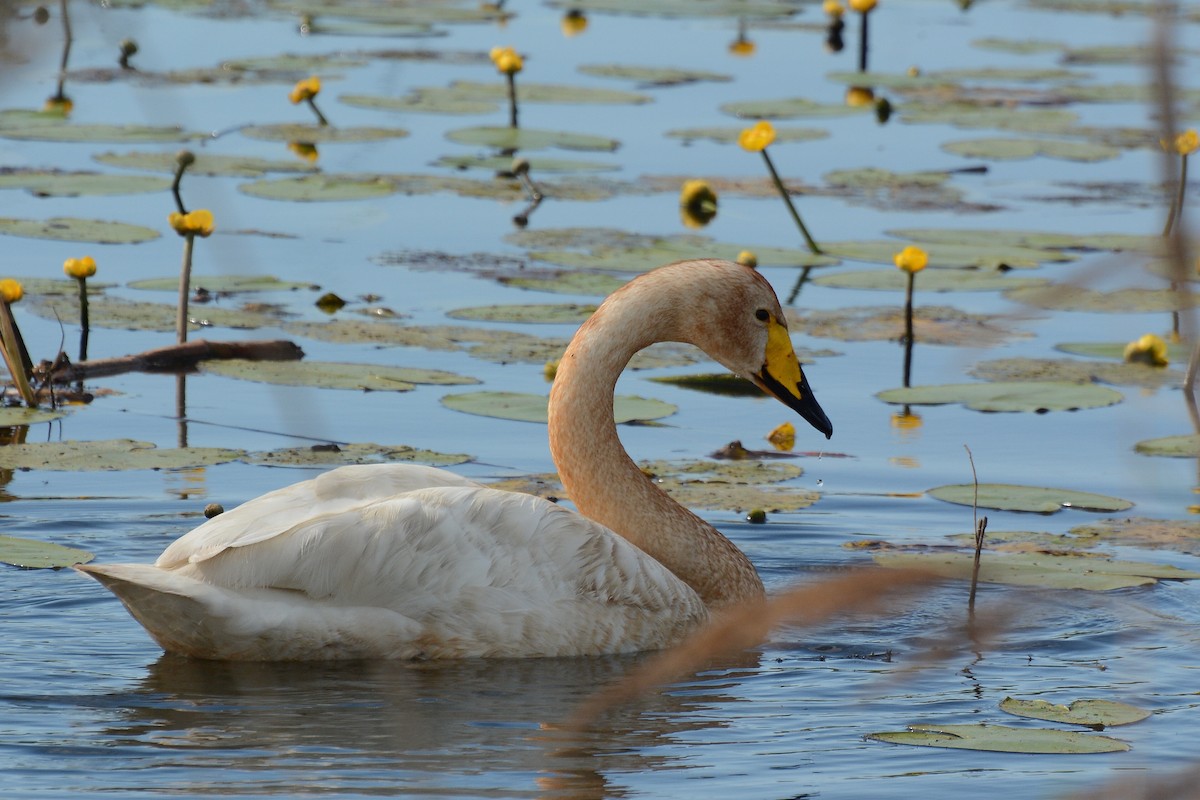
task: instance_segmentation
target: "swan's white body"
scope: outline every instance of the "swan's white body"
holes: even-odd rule
[[[204,523],[169,546],[153,565],[89,565],[78,567],[113,591],[165,650],[201,658],[251,660],[566,656],[639,651],[670,645],[705,621],[711,609],[762,596],[762,585],[749,561],[726,538],[658,490],[623,452],[612,421],[612,397],[617,377],[633,353],[655,340],[694,341],[731,369],[753,378],[828,433],[828,425],[798,369],[773,291],[755,272],[727,262],[703,261],[670,265],[636,280],[610,298],[576,336],[561,363],[551,400],[551,445],[564,485],[581,514],[533,496],[491,489],[442,470],[410,465],[351,466],[269,493]]]

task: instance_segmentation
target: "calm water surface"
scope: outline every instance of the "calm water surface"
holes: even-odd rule
[[[1007,612],[1007,626],[985,643],[964,636],[965,587],[949,583],[876,619],[846,617],[817,630],[781,630],[764,646],[708,668],[637,704],[615,710],[587,735],[555,729],[577,703],[639,662],[638,658],[415,664],[212,664],[164,656],[107,592],[71,571],[0,571],[0,793],[4,798],[165,796],[710,797],[764,798],[1054,797],[1128,778],[1162,776],[1193,762],[1200,669],[1200,588],[1188,582],[1101,594],[981,588],[980,608]],[[521,80],[632,89],[575,71],[578,65],[618,62],[727,72],[732,81],[645,90],[654,102],[633,107],[523,105],[522,124],[617,136],[621,150],[587,157],[617,165],[616,180],[648,175],[762,178],[760,160],[726,145],[665,138],[670,128],[741,124],[717,110],[722,102],[797,96],[837,104],[845,89],[824,74],[852,68],[857,21],[849,19],[845,53],[824,52],[820,5],[800,4],[790,22],[751,25],[752,57],[730,55],[738,24],[732,17],[672,19],[593,14],[584,35],[563,38],[558,7],[516,2],[507,24],[437,25],[430,37],[298,36],[296,19],[264,3],[94,4],[73,0],[73,70],[112,66],[120,38],[137,38],[141,70],[211,67],[228,58],[368,52],[355,64],[323,69],[322,108],[340,125],[397,125],[413,135],[386,143],[321,145],[323,172],[432,172],[438,155],[484,152],[444,141],[448,129],[505,122],[504,113],[461,116],[380,113],[338,103],[339,93],[406,94],[412,87],[497,79],[482,53],[508,43],[529,56]],[[837,433],[826,451],[851,458],[806,457],[796,486],[822,492],[813,508],[752,527],[731,512],[706,513],[753,558],[773,590],[869,560],[843,544],[862,539],[939,542],[971,528],[970,510],[924,497],[926,488],[971,480],[963,444],[970,445],[982,481],[1065,486],[1129,498],[1139,516],[1184,519],[1195,501],[1196,463],[1134,456],[1135,441],[1190,431],[1178,391],[1125,388],[1121,405],[1078,413],[983,415],[954,406],[921,409],[921,428],[898,430],[876,392],[900,385],[901,353],[895,343],[797,342],[838,351],[808,369]],[[489,303],[592,301],[596,298],[520,292],[474,274],[382,266],[381,254],[406,250],[524,255],[504,239],[523,204],[429,194],[340,203],[280,203],[240,194],[233,178],[186,177],[188,205],[213,208],[221,233],[197,246],[197,275],[266,274],[311,281],[348,298],[370,293],[417,324],[447,324],[446,310]],[[187,381],[188,424],[175,420],[173,379],[132,374],[97,382],[117,393],[26,433],[26,441],[131,437],[159,444],[271,449],[320,441],[400,443],[476,457],[456,471],[485,479],[552,470],[541,427],[456,414],[438,405],[439,386],[397,395],[273,387],[201,374]],[[818,239],[876,238],[902,227],[1034,228],[1073,233],[1155,233],[1163,222],[1156,152],[1141,148],[1104,162],[990,161],[988,173],[954,177],[967,202],[1001,205],[997,212],[932,211],[807,196],[798,200]],[[151,560],[214,500],[228,507],[312,473],[235,463],[177,472],[4,472],[3,533],[88,548],[104,561]],[[1144,16],[1049,12],[1008,0],[980,3],[966,12],[944,0],[884,0],[872,19],[873,70],[1061,66],[1058,51],[1017,55],[973,46],[982,37],[1054,39],[1075,46],[1144,44],[1151,30]],[[1064,702],[1090,697],[1124,700],[1155,712],[1146,722],[1108,732],[1133,744],[1131,752],[1093,756],[1038,756],[897,747],[865,741],[864,735],[921,722],[1042,726],[1002,714],[996,705],[1008,695]],[[172,124],[199,131],[308,118],[284,99],[290,83],[149,86],[132,81],[90,82],[68,80],[76,122]],[[829,138],[771,148],[782,173],[814,186],[832,168],[951,169],[980,164],[939,150],[941,142],[996,133],[906,123],[900,114],[885,127],[862,115],[781,123],[829,130]],[[1051,356],[1058,341],[1124,341],[1170,326],[1165,314],[1028,314],[991,292],[924,298],[975,312],[1020,312],[1012,324],[1031,335],[988,350],[918,346],[913,383],[962,382],[975,361],[1012,355]],[[626,428],[621,436],[636,458],[699,458],[736,438],[753,447],[786,415],[775,404],[680,391],[627,375],[620,388],[680,405],[669,426]],[[170,235],[139,246],[99,246],[5,237],[5,272],[56,277],[62,259],[93,251],[115,295],[147,299],[122,284],[173,273],[180,243]],[[498,365],[460,353],[302,341],[309,358],[441,368],[475,376],[491,390],[543,392],[541,365]],[[651,234],[683,233],[673,193],[639,192],[600,202],[547,201],[531,218],[531,229],[600,225]],[[12,18],[0,102],[4,109],[37,108],[54,90],[60,29]],[[0,192],[0,216],[91,216],[165,228],[167,194],[42,199],[12,190]],[[796,248],[800,242],[777,200],[726,196],[706,234],[723,243]],[[60,144],[0,139],[0,166],[98,169],[92,155],[178,145]],[[899,303],[899,295],[808,286],[795,302],[799,309]],[[1097,516],[1069,511],[1046,517],[992,511],[990,529],[1063,531]],[[1043,267],[1044,275],[1145,284],[1145,274],[1112,276],[1113,255],[1085,254],[1075,265]],[[167,343],[170,335],[94,330],[92,357],[115,356]],[[1089,125],[1150,126],[1146,107],[1119,103],[1073,107]],[[230,134],[205,144],[205,152],[290,158],[283,145]],[[17,310],[34,355],[50,356],[63,336],[59,325]],[[1088,83],[1143,83],[1147,75],[1137,64],[1082,65]],[[1194,90],[1199,40],[1196,23],[1178,26],[1183,86]],[[1199,560],[1172,551],[1121,549],[1120,556],[1200,569]],[[305,319],[324,319],[305,292],[263,296]],[[472,54],[475,60],[397,60],[376,55],[386,49]],[[763,271],[786,296],[798,272],[765,265]],[[281,331],[212,331],[211,338],[271,338]],[[565,338],[573,326],[506,326]],[[825,444],[801,430],[798,449],[816,450]],[[1114,194],[1080,187],[1102,182],[1121,186]]]

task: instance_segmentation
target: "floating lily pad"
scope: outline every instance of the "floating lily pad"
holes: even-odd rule
[[[790,328],[812,336],[849,341],[895,341],[904,335],[905,327],[904,315],[902,308],[852,307],[843,309],[800,312],[792,309],[785,309]],[[925,306],[914,309],[914,335],[917,343],[974,347],[994,345],[1008,337],[1029,335],[1003,327],[1004,317],[997,315],[974,314],[943,306]]]
[[[868,106],[853,107],[842,104],[821,103],[803,98],[788,98],[772,100],[750,101],[740,101],[723,104],[719,107],[722,113],[745,119],[766,119],[827,118],[869,113],[872,109]]]
[[[296,123],[291,124],[256,125],[240,129],[241,133],[251,138],[262,140],[286,142],[301,142],[313,144],[355,142],[369,142],[403,138],[410,134],[407,130],[396,128],[366,127],[338,127]]]
[[[312,361],[271,362],[234,359],[206,361],[202,366],[204,372],[245,380],[281,385],[369,391],[410,391],[418,384],[451,385],[478,384],[479,380],[439,370],[384,366],[368,364]]]
[[[986,37],[970,42],[973,46],[982,49],[1018,54],[1051,53],[1066,50],[1067,44],[1050,40],[1026,39],[1010,39],[1002,37]]]
[[[176,126],[156,126],[101,124],[73,124],[64,122],[40,126],[24,124],[13,127],[6,125],[9,120],[0,117],[0,137],[9,139],[60,142],[121,143],[141,143],[178,142],[203,139],[207,134],[195,132],[187,132]]]
[[[188,167],[188,173],[213,176],[246,177],[258,177],[266,173],[277,172],[295,173],[316,171],[316,166],[294,160],[276,160],[245,156],[218,155],[201,152],[194,154],[195,159]],[[93,160],[110,166],[173,174],[177,168],[177,154],[164,152],[135,151],[122,153],[110,152],[94,155]]]
[[[365,59],[357,55],[345,53],[306,53],[302,54],[287,53],[278,55],[233,59],[222,62],[222,69],[237,73],[284,73],[290,75],[307,75],[317,71],[359,67],[365,64]]]
[[[1099,143],[1022,138],[984,138],[944,142],[940,147],[947,152],[966,157],[988,160],[1020,160],[1033,158],[1038,156],[1078,162],[1094,162],[1108,160],[1118,157],[1122,151],[1118,148]]]
[[[624,280],[609,275],[574,271],[562,271],[528,276],[502,276],[497,279],[505,285],[526,289],[552,293],[586,295],[606,296],[624,284]]]
[[[1074,255],[1056,250],[1001,243],[982,237],[971,243],[947,242],[928,242],[917,238],[911,239],[928,252],[930,267],[970,268],[994,270],[1001,268],[1034,268],[1046,263],[1068,262],[1076,259]],[[822,249],[831,254],[847,259],[893,265],[893,256],[911,242],[882,240],[822,242]]]
[[[579,324],[592,315],[597,307],[593,305],[567,304],[528,304],[526,305],[498,305],[457,309],[446,312],[448,317],[456,319],[480,321],[524,323]]]
[[[252,453],[242,460],[249,463],[292,466],[328,466],[348,464],[410,462],[442,467],[465,463],[471,460],[470,455],[442,453],[415,448],[404,445],[388,446],[366,443],[351,443],[347,444],[290,448],[265,452]]]
[[[339,96],[339,101],[348,105],[360,108],[407,113],[459,114],[464,115],[493,113],[501,106],[497,99],[455,92],[445,88],[434,88],[418,88],[401,97],[355,94],[344,94]]]
[[[306,202],[319,202],[375,199],[393,194],[398,191],[396,185],[384,176],[376,175],[331,174],[325,173],[278,179],[264,179],[238,185],[239,191],[249,195],[266,199]]]
[[[51,442],[11,444],[0,447],[0,469],[68,471],[101,471],[155,469],[180,469],[224,463],[238,459],[243,455],[242,451],[218,448],[185,448],[157,449],[152,443],[122,439],[116,440]]]
[[[1158,580],[1192,580],[1200,578],[1200,574],[1158,564],[1112,560],[1092,554],[988,553],[980,561],[979,581],[987,583],[1054,589],[1073,589],[1093,591],[1109,591],[1157,584]],[[877,563],[887,568],[925,570],[947,578],[970,581],[974,571],[974,555],[970,552],[907,552],[883,550],[872,555]]]
[[[60,197],[122,195],[165,191],[170,187],[171,181],[161,177],[134,175],[114,175],[92,172],[67,172],[56,170],[43,170],[7,168],[0,170],[0,189],[23,189],[35,195]]]
[[[0,427],[6,428],[23,425],[32,425],[59,419],[65,416],[65,412],[57,409],[53,410],[38,408],[31,408],[20,406],[0,407]]]
[[[662,17],[752,19],[788,18],[796,13],[796,8],[788,3],[775,0],[707,0],[701,4],[690,0],[550,0],[549,5],[558,8],[574,9],[589,13],[607,13]]]
[[[908,726],[906,731],[871,733],[865,738],[886,743],[944,748],[999,752],[1042,754],[1075,754],[1117,752],[1130,750],[1130,744],[1108,737],[1063,730],[1012,727],[982,724],[943,725],[921,724]]]
[[[1080,383],[1097,382],[1116,385],[1139,386],[1153,388],[1182,383],[1183,375],[1179,372],[1139,363],[1113,363],[1067,359],[1044,359],[1015,357],[977,363],[971,370],[971,375],[985,380],[997,382],[1028,381],[1064,381]]]
[[[1067,411],[1110,406],[1121,401],[1124,397],[1116,390],[1098,385],[1056,381],[1009,381],[1003,382],[969,383],[911,387],[886,390],[875,395],[889,404],[908,405],[937,405],[960,403],[972,410],[991,412],[1026,412]]]
[[[1063,250],[1160,252],[1163,239],[1159,236],[1104,233],[1070,234],[1023,230],[1009,230],[978,228],[958,229],[920,228],[904,228],[886,232],[897,239],[915,241],[924,244],[958,244],[979,247],[982,242],[989,247],[1015,247],[1025,249],[1057,251]]]
[[[510,14],[495,3],[466,4],[434,2],[425,2],[394,4],[364,3],[353,0],[329,0],[316,4],[309,0],[271,0],[270,7],[278,12],[298,16],[316,13],[318,17],[330,17],[388,24],[404,23],[417,24],[503,22]]]
[[[1064,489],[993,483],[943,485],[929,490],[927,495],[943,501],[957,504],[997,510],[1030,512],[1047,514],[1070,508],[1098,512],[1113,512],[1126,510],[1134,505],[1130,502],[1119,498],[1097,494]]]
[[[177,311],[175,304],[130,301],[115,297],[99,296],[89,301],[91,327],[124,330],[174,332],[176,324]],[[279,310],[265,307],[259,305],[247,308],[229,308],[212,305],[194,305],[190,310],[189,318],[193,328],[216,327],[239,329],[252,329],[279,324],[282,315]],[[27,296],[28,308],[34,314],[44,318],[61,320],[78,318],[78,298],[67,295],[47,295],[43,296]]]
[[[11,218],[0,218],[0,234],[43,239],[104,244],[130,244],[153,240],[160,236],[158,231],[147,227],[112,221],[63,217],[56,217],[44,220],[34,220]]]
[[[686,143],[699,140],[709,141],[724,144],[736,144],[745,126],[712,126],[668,130],[665,135],[671,138],[681,139]],[[829,138],[830,132],[821,129],[787,127],[776,127],[776,138],[773,144],[779,144],[811,141]]]
[[[982,291],[1002,290],[1018,286],[1047,284],[1047,279],[1015,276],[1005,272],[989,270],[954,270],[942,269],[923,271],[915,281],[916,289],[921,292]],[[906,291],[908,279],[907,273],[894,269],[842,272],[818,276],[811,283],[827,287],[882,291]]]
[[[733,80],[731,75],[703,70],[661,67],[636,66],[621,64],[593,64],[578,66],[578,71],[588,75],[634,81],[644,86],[653,87],[675,86],[699,82],[729,82]]]
[[[719,461],[702,460],[679,462],[658,461],[641,464],[643,471],[653,475],[656,484],[685,507],[738,511],[761,509],[769,513],[797,511],[811,506],[820,499],[819,493],[793,487],[763,485],[792,479],[801,475],[803,470],[794,464],[748,460],[740,461]]]
[[[542,395],[484,391],[471,393],[447,395],[440,400],[443,405],[453,410],[487,417],[532,422],[547,422],[547,397]],[[677,411],[677,407],[661,401],[633,396],[617,396],[615,400],[614,418],[617,423],[657,420],[672,415]]]
[[[214,293],[228,294],[254,292],[309,290],[315,290],[321,287],[306,282],[286,281],[267,275],[228,275],[204,276],[193,273],[191,277],[191,286],[195,289],[202,288]],[[129,288],[152,291],[178,291],[179,277],[153,278],[133,281],[128,284]]]
[[[8,536],[0,536],[0,563],[27,569],[36,569],[47,568],[56,569],[89,562],[95,558],[94,554],[84,550],[50,543]]]
[[[528,159],[531,174],[536,175],[550,173],[564,173],[579,172],[588,173],[614,171],[621,169],[620,165],[595,161],[534,156]],[[513,158],[504,156],[464,155],[460,156],[442,156],[433,163],[437,166],[443,166],[458,169],[483,169],[500,173],[510,172],[513,165]]]
[[[1055,134],[1069,132],[1078,120],[1078,115],[1067,110],[1048,108],[1030,109],[984,106],[958,102],[960,103],[924,104],[906,103],[900,107],[900,120],[912,124],[943,124],[966,128],[988,128],[1035,133]]]
[[[1200,435],[1193,434],[1158,438],[1140,441],[1135,446],[1135,451],[1143,455],[1182,458],[1195,458],[1200,457]]]
[[[1005,295],[1012,300],[1041,309],[1109,313],[1144,313],[1182,310],[1190,306],[1200,305],[1200,296],[1194,293],[1186,297],[1183,293],[1166,289],[1128,288],[1107,292],[1074,285],[1049,284],[1044,286],[1018,288],[1007,291]]]
[[[1091,547],[1105,544],[1150,549],[1165,549],[1191,555],[1200,554],[1200,521],[1155,519],[1134,517],[1105,519],[1070,528],[1072,547]]]
[[[449,131],[446,135],[449,140],[462,144],[523,151],[556,148],[574,150],[608,152],[614,151],[621,145],[616,139],[594,135],[570,132],[494,126],[484,126]]]
[[[1055,704],[1044,700],[1025,700],[1007,696],[998,706],[1002,711],[1017,716],[1053,722],[1087,726],[1099,730],[1109,727],[1135,723],[1151,716],[1150,711],[1125,703],[1101,699],[1084,699],[1074,701],[1068,705]]]

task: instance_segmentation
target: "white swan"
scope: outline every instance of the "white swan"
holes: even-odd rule
[[[580,514],[533,496],[491,489],[443,470],[407,465],[349,466],[262,496],[208,521],[171,544],[154,564],[78,565],[114,593],[166,651],[208,659],[267,660],[564,656],[627,652],[667,647],[705,621],[712,609],[763,596],[763,586],[751,562],[722,534],[661,492],[624,452],[615,430],[612,402],[617,378],[635,352],[657,341],[689,342],[793,408],[828,437],[832,426],[814,399],[796,358],[778,301],[768,282],[752,269],[726,261],[700,260],[670,264],[635,279],[609,297],[579,330],[562,358],[550,397],[549,443],[564,486]]]

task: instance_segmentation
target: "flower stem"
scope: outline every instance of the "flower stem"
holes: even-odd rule
[[[177,159],[175,174],[171,189],[172,193],[179,214],[186,214],[187,212],[182,200],[180,190],[180,186],[183,175],[187,167],[187,163],[181,160]]]
[[[904,316],[905,320],[905,329],[904,340],[905,352],[903,378],[903,384],[906,388],[910,386],[912,355],[914,341],[913,318],[913,304],[915,281],[915,272],[907,272],[907,280],[906,299]]]
[[[1176,194],[1173,199],[1162,235],[1165,237],[1169,236],[1178,217],[1182,215],[1182,210],[1186,191],[1187,179],[1188,155],[1182,153],[1180,172]]]
[[[305,99],[307,103],[317,118],[320,126],[328,126],[329,124],[327,119],[315,104],[314,98],[310,96]]]
[[[89,303],[85,278],[81,277],[77,279],[79,289],[80,305],[81,339],[80,337],[79,362],[87,361],[87,353],[88,349],[90,325],[89,320]]]
[[[761,153],[774,183],[804,238],[812,254],[822,254],[822,251],[813,239],[802,220],[780,178],[765,147]]]
[[[177,343],[182,345],[187,341],[188,325],[188,308],[190,289],[190,275],[192,264],[192,254],[195,234],[186,234],[181,269],[176,323]]]
[[[506,73],[507,87],[510,106],[510,127],[514,129],[518,128],[518,111],[515,78],[515,73]]]
[[[859,49],[858,72],[867,72],[868,54],[868,28],[869,12],[865,12],[861,14]]]
[[[61,101],[65,99],[64,91],[70,53],[73,41],[73,37],[67,4],[67,0],[60,0],[60,9],[64,38],[55,98]]]

